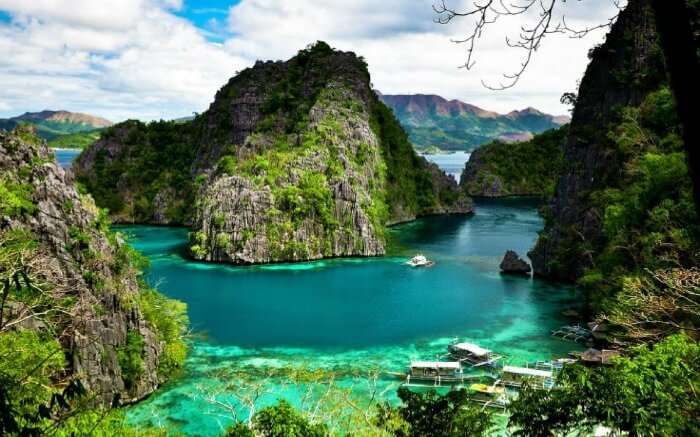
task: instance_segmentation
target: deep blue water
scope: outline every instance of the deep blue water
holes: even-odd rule
[[[541,222],[531,201],[513,200],[478,204],[478,214],[473,217],[435,217],[396,227],[391,233],[408,254],[419,251],[437,262],[430,269],[411,269],[402,264],[406,257],[395,257],[323,261],[311,263],[248,267],[232,267],[190,262],[180,257],[185,248],[186,230],[177,228],[133,227],[123,228],[133,235],[135,246],[154,260],[150,279],[170,295],[188,303],[193,327],[208,334],[213,342],[247,347],[267,347],[271,346],[337,348],[376,346],[458,334],[462,332],[512,323],[518,316],[517,306],[521,305],[544,319],[551,317],[546,304],[551,287],[542,282],[524,278],[502,277],[498,272],[498,263],[505,250],[514,249],[523,255],[531,245]],[[517,311],[503,315],[504,304]],[[540,309],[537,301],[544,302]]]

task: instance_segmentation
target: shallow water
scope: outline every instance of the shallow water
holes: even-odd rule
[[[77,149],[59,149],[55,148],[51,150],[53,150],[55,154],[57,161],[61,167],[66,168],[71,167],[72,163],[77,157],[81,152],[83,150]]]
[[[132,236],[134,245],[153,261],[148,280],[168,295],[186,301],[194,330],[206,333],[206,338],[195,341],[186,366],[186,375],[127,411],[130,422],[169,426],[189,435],[214,435],[232,421],[226,412],[204,400],[202,394],[216,389],[223,382],[212,377],[210,372],[217,369],[234,369],[253,381],[264,379],[269,369],[287,370],[305,366],[335,371],[339,383],[351,384],[358,375],[373,369],[401,371],[411,359],[433,359],[444,353],[450,340],[458,336],[507,355],[509,362],[520,363],[564,354],[577,347],[549,337],[550,330],[566,322],[560,312],[576,302],[570,289],[527,278],[500,276],[497,264],[507,248],[525,254],[543,225],[531,200],[478,201],[477,214],[471,217],[431,217],[395,227],[390,233],[406,253],[421,252],[437,263],[433,268],[415,269],[402,265],[407,256],[322,261],[309,263],[248,267],[235,267],[191,262],[182,257],[187,231],[183,229],[140,226],[118,227]],[[261,404],[270,404],[282,397],[299,404],[301,391],[278,376],[266,382],[269,392]],[[395,380],[380,378],[379,385],[387,389],[383,397],[394,401]]]

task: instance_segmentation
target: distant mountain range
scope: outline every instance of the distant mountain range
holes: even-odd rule
[[[0,119],[0,128],[9,131],[13,129],[18,124],[25,123],[34,125],[39,136],[47,140],[53,140],[63,135],[72,134],[83,132],[88,132],[111,126],[113,123],[106,119],[87,114],[71,112],[63,110],[56,111],[48,110],[31,113],[29,112],[15,117],[4,119]]]
[[[385,95],[378,93],[382,101],[392,109],[418,150],[423,150],[434,147],[444,150],[470,151],[483,144],[498,139],[504,141],[521,141],[531,139],[534,134],[566,124],[571,120],[568,116],[553,116],[530,107],[523,110],[502,114],[482,109],[476,106],[457,100],[447,100],[439,96],[419,94],[411,95]]]

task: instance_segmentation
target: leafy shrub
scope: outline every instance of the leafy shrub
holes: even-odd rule
[[[232,437],[246,437],[255,435],[262,437],[324,437],[330,435],[323,424],[312,424],[289,404],[283,400],[278,405],[264,408],[255,415],[252,424],[252,428],[240,423],[233,426],[227,431],[226,435]]]
[[[380,406],[376,420],[378,424],[396,436],[415,437],[432,435],[449,436],[483,436],[493,429],[495,424],[491,413],[470,401],[468,394],[465,390],[451,391],[445,396],[438,395],[434,390],[426,393],[420,393],[414,392],[402,386],[398,391],[398,396],[404,404],[397,408],[386,405]]]
[[[617,358],[612,366],[589,368],[579,365],[567,366],[559,377],[559,385],[551,390],[523,389],[516,400],[509,405],[510,425],[517,427],[516,435],[539,436],[566,435],[572,432],[589,432],[599,425],[610,427],[616,433],[624,432],[633,435],[699,435],[700,427],[696,419],[700,414],[700,400],[694,388],[700,386],[700,345],[684,335],[676,335],[662,341],[652,348],[642,346],[634,349],[631,357]]]
[[[165,348],[163,354],[160,358],[158,373],[162,381],[177,374],[183,366],[187,351],[187,344],[185,340],[186,329],[189,323],[186,304],[180,301],[168,298],[157,291],[152,289],[143,289],[139,294],[139,307],[145,319],[154,330],[160,340],[165,342]]]
[[[14,182],[7,178],[4,178],[0,180],[0,214],[12,217],[16,217],[24,215],[31,215],[36,211],[36,207],[32,200],[33,189],[31,185]]]
[[[117,349],[118,356],[118,360],[124,382],[127,388],[133,388],[143,374],[144,370],[143,354],[144,342],[143,338],[138,332],[132,331],[128,331],[125,345]]]

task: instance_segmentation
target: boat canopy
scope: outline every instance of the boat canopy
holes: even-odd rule
[[[551,371],[547,371],[530,368],[526,368],[513,366],[503,366],[503,373],[505,374],[507,373],[514,374],[532,376],[537,377],[548,378],[552,378],[553,374]]]
[[[413,361],[410,366],[412,368],[419,368],[442,369],[453,369],[458,370],[462,367],[459,362],[449,362],[427,361]]]
[[[484,356],[488,355],[491,351],[474,344],[465,342],[461,342],[463,343],[458,343],[453,345],[454,348],[462,350],[470,353],[476,356]]]

